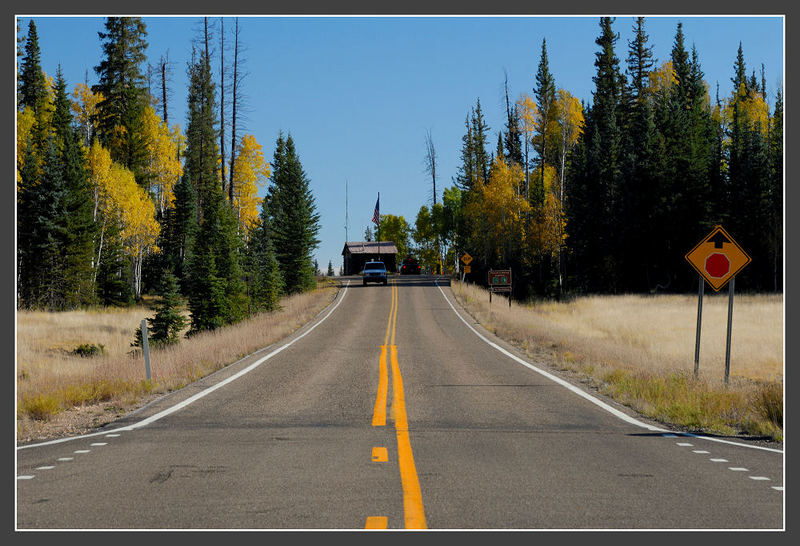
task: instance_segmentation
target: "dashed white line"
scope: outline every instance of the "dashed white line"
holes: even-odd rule
[[[99,442],[97,443],[92,443],[89,445],[94,446],[104,446],[108,444],[103,442]]]
[[[307,336],[329,318],[336,310],[343,300],[348,290],[350,281],[348,281],[338,300],[322,318],[308,328],[301,334],[275,349],[268,354],[260,358],[245,368],[221,381],[166,409],[136,423],[107,432],[98,432],[46,441],[40,443],[17,446],[17,450],[27,449],[54,444],[101,435],[105,436],[112,432],[132,431],[146,426],[184,408],[196,401],[212,393],[253,370],[265,362]],[[75,451],[84,453],[89,451]]]
[[[88,453],[91,451],[89,450],[75,450],[74,453],[79,454],[83,454]]]
[[[34,476],[32,475],[18,475],[17,478],[19,480],[29,480],[34,478]]]
[[[711,452],[704,450],[693,450],[693,453],[702,454],[708,454]]]
[[[118,437],[121,435],[119,434],[108,434],[104,437],[109,438],[113,438]]]
[[[48,470],[53,469],[56,467],[51,465],[47,465],[45,466],[36,467],[35,470]]]
[[[746,472],[750,471],[746,468],[740,467],[729,467],[729,470],[737,472]]]
[[[760,481],[771,481],[770,478],[761,476],[749,476],[750,479]]]
[[[585,392],[579,388],[556,376],[527,362],[491,341],[474,329],[469,323],[456,309],[436,280],[435,284],[451,309],[466,327],[487,344],[513,360],[562,386],[624,421],[637,426],[656,432],[667,433],[664,429],[644,423],[614,408],[597,398]],[[783,450],[737,442],[690,433],[685,433],[684,436],[731,445],[783,454]]]
[[[74,458],[72,457],[60,457],[62,458],[58,458],[57,461],[65,462],[74,460]]]
[[[714,462],[718,462],[725,463],[730,462],[726,459],[720,458],[711,458],[710,461]]]
[[[683,447],[693,447],[693,444],[684,442],[678,442],[677,445]]]

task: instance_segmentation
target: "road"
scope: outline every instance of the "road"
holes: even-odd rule
[[[335,302],[308,325],[282,341],[160,400],[90,436],[17,448],[17,529],[208,529],[404,529],[780,529],[784,528],[783,452],[753,444],[669,433],[642,421],[608,400],[605,407],[531,368],[538,365],[475,324],[455,302],[447,282],[424,276],[392,278],[388,286],[361,286],[357,278],[345,279]]]

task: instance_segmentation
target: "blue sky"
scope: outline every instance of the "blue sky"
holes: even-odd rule
[[[279,131],[292,134],[321,216],[320,246],[314,255],[324,271],[330,259],[338,272],[345,235],[345,183],[349,190],[349,240],[360,240],[371,219],[378,191],[381,196],[381,213],[403,215],[411,226],[421,205],[430,203],[431,183],[423,165],[426,132],[430,130],[437,153],[437,191],[451,185],[457,170],[465,119],[479,98],[487,120],[492,151],[506,116],[502,82],[507,73],[512,99],[524,92],[532,93],[543,39],[547,40],[548,63],[558,86],[591,103],[599,17],[239,17],[240,37],[244,49],[246,77],[243,84],[246,109],[243,131],[254,135],[270,160]],[[658,64],[669,59],[678,21],[682,22],[687,48],[695,45],[713,97],[718,83],[721,98],[732,92],[733,64],[741,41],[748,74],[754,70],[759,78],[764,63],[770,106],[784,79],[784,20],[780,17],[650,17],[644,23]],[[70,89],[87,78],[91,86],[97,79],[94,69],[103,56],[97,32],[103,30],[103,17],[36,17],[43,69],[53,76],[60,64]],[[201,17],[145,17],[150,63],[168,53],[173,66],[169,107],[170,124],[186,125],[186,65],[190,58],[192,39],[200,35]],[[632,39],[634,17],[617,17],[613,28],[620,35],[615,51],[624,68],[628,41]],[[27,33],[28,17],[21,17],[23,34]],[[226,30],[233,29],[233,18],[225,17]]]

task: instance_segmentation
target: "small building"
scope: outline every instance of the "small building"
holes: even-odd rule
[[[398,251],[394,243],[390,241],[384,241],[380,242],[346,242],[342,252],[343,258],[343,275],[355,275],[360,273],[363,269],[366,262],[371,261],[382,261],[386,266],[388,272],[397,272],[397,255]]]

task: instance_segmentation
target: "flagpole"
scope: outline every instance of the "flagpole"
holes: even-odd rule
[[[381,251],[380,243],[381,245],[380,236],[380,213],[379,208],[380,194],[378,191],[378,201],[377,199],[378,207],[378,235],[377,239],[378,245],[378,261],[380,261],[380,249]]]

